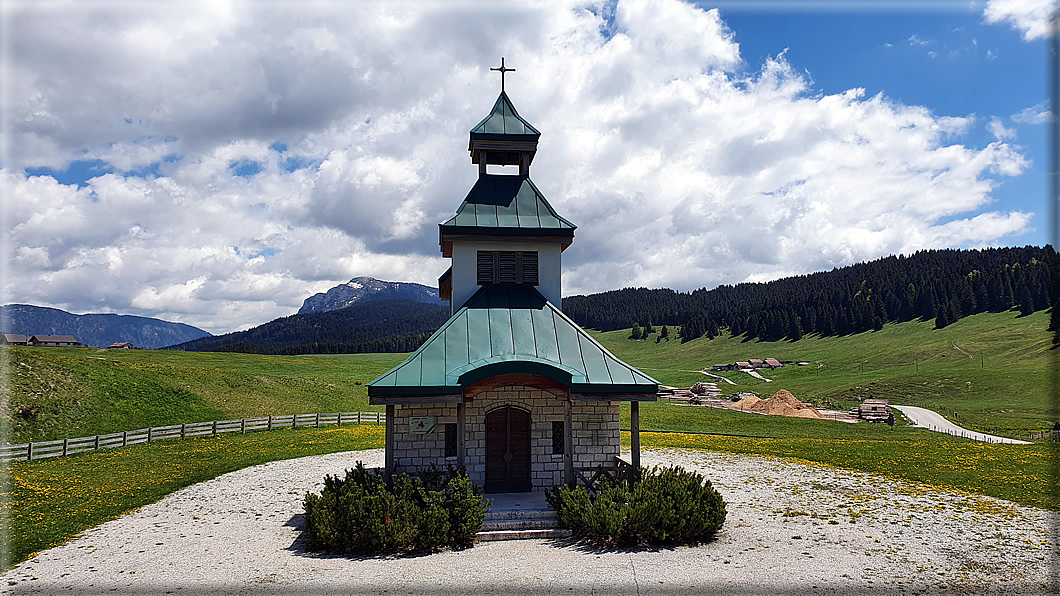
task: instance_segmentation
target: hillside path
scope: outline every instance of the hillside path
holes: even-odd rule
[[[915,426],[983,442],[1017,444],[1032,444],[1025,441],[981,433],[969,430],[952,423],[936,412],[928,409],[912,406],[891,405],[891,407],[898,409],[913,422]]]

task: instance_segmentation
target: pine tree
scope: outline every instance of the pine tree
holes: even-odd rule
[[[1035,306],[1033,298],[1029,289],[1027,286],[1023,286],[1021,290],[1020,298],[1019,311],[1021,316],[1026,316],[1035,312]]]
[[[640,326],[638,323],[634,323],[630,337],[630,339],[637,340],[642,339],[642,331]]]
[[[937,315],[935,319],[935,329],[941,329],[949,325],[952,321],[950,315],[950,303],[943,303],[938,309]]]
[[[660,335],[660,339],[665,339],[668,341],[669,337],[669,333],[668,328],[665,324],[662,328]]]

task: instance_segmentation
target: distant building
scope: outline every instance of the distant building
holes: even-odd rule
[[[753,368],[751,364],[749,362],[743,361],[745,362],[736,362],[734,367],[738,370],[743,369],[748,369]]]
[[[765,365],[772,369],[780,368],[784,366],[781,362],[774,358],[767,358],[763,360]]]
[[[886,422],[891,415],[888,399],[865,399],[858,408],[858,414],[859,418],[872,422]]]
[[[20,345],[24,346],[29,344],[29,337],[22,334],[8,334],[6,333],[2,335],[2,343],[5,345]]]
[[[29,345],[41,347],[80,347],[81,345],[73,336],[63,335],[35,335],[29,338]]]
[[[132,343],[128,342],[116,342],[118,343],[113,343],[108,346],[108,349],[133,349],[134,347]]]

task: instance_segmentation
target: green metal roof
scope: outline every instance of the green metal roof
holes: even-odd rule
[[[489,115],[485,118],[470,131],[472,139],[481,138],[497,138],[499,134],[503,138],[516,139],[537,140],[541,133],[520,116],[512,104],[506,93],[502,91]]]
[[[519,234],[518,230],[525,230],[525,233],[572,236],[576,226],[558,215],[532,181],[526,177],[498,175],[482,175],[478,180],[458,209],[455,215],[440,225],[441,233],[481,233],[483,228],[503,228],[505,234]]]
[[[616,358],[549,302],[532,286],[497,286],[483,287],[430,338],[403,363],[368,384],[369,396],[404,396],[449,395],[460,392],[470,384],[501,374],[522,373],[544,376],[567,385],[573,393],[615,394],[622,393],[656,394],[658,382]]]

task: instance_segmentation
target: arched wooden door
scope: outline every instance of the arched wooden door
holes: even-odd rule
[[[485,492],[522,492],[531,490],[530,456],[530,415],[527,411],[509,406],[490,411],[486,416],[486,473]]]

